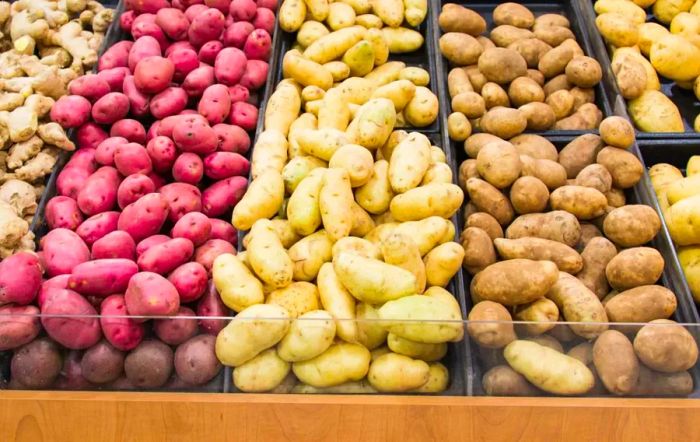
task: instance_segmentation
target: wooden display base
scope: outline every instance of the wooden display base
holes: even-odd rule
[[[516,398],[387,396],[318,396],[160,393],[35,392],[3,391],[0,395],[0,442],[69,441],[73,442],[112,441],[144,442],[157,441],[324,441],[441,441],[589,441],[593,442],[614,441],[700,441],[700,400],[678,399]]]

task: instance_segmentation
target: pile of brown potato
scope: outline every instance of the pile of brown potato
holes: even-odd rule
[[[468,159],[461,163],[459,181],[468,196],[461,242],[465,250],[464,267],[473,277],[470,290],[474,306],[469,314],[468,333],[479,348],[486,371],[483,378],[483,389],[490,395],[534,395],[546,393],[562,395],[602,394],[606,391],[618,395],[681,395],[690,393],[694,384],[688,371],[696,362],[699,349],[687,330],[669,319],[676,311],[676,297],[672,291],[655,284],[663,273],[664,259],[656,249],[644,246],[657,235],[662,223],[654,209],[645,205],[627,204],[623,190],[634,186],[643,177],[643,165],[628,149],[635,145],[632,124],[620,117],[609,117],[600,124],[600,135],[586,133],[570,142],[560,152],[546,139],[537,135],[520,135],[507,141],[488,134],[474,134],[464,143]],[[644,326],[614,326],[607,323],[650,323]],[[512,320],[532,322],[513,326]]]
[[[448,118],[449,137],[462,142],[474,131],[489,133],[507,139],[529,130],[582,130],[598,128],[603,115],[595,103],[595,87],[602,78],[601,65],[594,59],[586,56],[576,41],[567,18],[558,14],[545,14],[537,17],[525,6],[515,3],[502,3],[493,10],[494,26],[486,38],[486,22],[479,14],[460,5],[445,4],[439,16],[439,25],[443,33],[439,41],[440,50],[452,67],[448,76],[448,83],[452,113]]]

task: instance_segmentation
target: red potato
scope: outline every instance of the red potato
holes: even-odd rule
[[[215,83],[214,67],[207,65],[202,65],[188,74],[182,84],[182,88],[187,92],[188,96],[193,97],[201,96],[206,88]]]
[[[98,72],[119,67],[129,67],[129,61],[130,53],[135,43],[131,41],[120,41],[114,44],[105,51],[102,56],[99,57],[98,64]]]
[[[210,239],[220,239],[235,245],[237,244],[237,231],[229,222],[222,220],[214,218],[210,218],[211,228]]]
[[[231,108],[231,100],[229,95],[229,91],[227,86],[219,84],[215,84],[207,88],[204,92],[198,104],[198,112],[207,119],[211,126],[225,122]]]
[[[89,260],[90,256],[89,249],[80,236],[71,230],[58,228],[51,231],[40,240],[40,245],[42,250],[45,263],[45,269],[49,277],[65,274],[70,274],[75,266]]]
[[[191,44],[197,48],[201,47],[205,43],[212,40],[218,40],[225,26],[225,16],[221,11],[212,8],[208,8],[197,15],[192,20],[188,32],[188,37]]]
[[[174,367],[179,380],[186,385],[191,386],[203,385],[209,382],[219,374],[222,368],[222,365],[217,358],[215,350],[216,342],[216,337],[207,334],[193,337],[179,346],[176,350],[174,358]]]
[[[183,81],[187,74],[200,66],[200,63],[197,52],[193,49],[185,48],[178,48],[165,56],[172,62],[175,67],[174,80],[179,83]]]
[[[133,261],[128,259],[118,258],[116,259],[98,259],[83,263],[75,267],[68,282],[68,288],[86,296],[106,297],[112,294],[119,294],[125,291],[132,276],[136,274],[139,270],[137,264]]]
[[[185,10],[185,14],[188,19],[191,23],[197,15],[207,10],[209,8],[203,4],[203,0],[191,1],[191,0],[187,2],[187,9]]]
[[[144,36],[149,36],[154,38],[158,41],[161,48],[166,48],[169,42],[167,37],[163,31],[155,22],[155,14],[143,14],[135,18],[131,28],[131,34],[134,39],[135,40]]]
[[[196,121],[206,123],[206,119],[200,115],[196,114],[185,114],[186,110],[177,115],[167,117],[161,120],[158,130],[158,135],[164,136],[173,139],[173,132],[176,126],[189,125]]]
[[[214,285],[213,281],[209,281],[204,294],[199,300],[196,311],[198,317],[212,317],[215,319],[199,319],[200,330],[207,334],[215,336],[226,326],[226,320],[222,318],[228,315],[228,309],[223,303]]]
[[[28,252],[19,252],[0,261],[0,305],[11,303],[15,304],[24,305],[31,303],[37,295],[41,286],[42,278],[42,270],[40,266],[39,259],[36,254]]]
[[[45,218],[49,229],[64,228],[74,231],[84,219],[75,200],[69,197],[63,196],[55,196],[49,200],[46,206],[45,213]]]
[[[139,61],[134,71],[134,78],[136,87],[143,93],[150,94],[155,94],[164,90],[169,85],[173,78],[175,68],[173,63],[166,58],[159,56],[150,56]]]
[[[127,97],[129,101],[131,115],[138,117],[148,115],[151,96],[144,94],[136,88],[134,77],[129,75],[124,78],[123,85],[123,92]]]
[[[246,64],[246,69],[243,76],[240,81],[240,85],[250,90],[257,90],[266,83],[269,67],[267,62],[260,60],[248,60]]]
[[[91,175],[86,181],[84,187],[80,191],[77,198],[77,202],[79,207],[84,214],[90,216],[111,210],[116,204],[117,196],[117,190],[120,183],[119,174],[115,168],[108,166],[103,166]]]
[[[100,324],[105,337],[109,343],[119,350],[126,351],[133,349],[142,341],[145,333],[143,324],[124,316],[128,314],[126,306],[125,297],[121,295],[113,295],[104,299],[100,308]]]
[[[162,387],[167,384],[172,375],[174,354],[172,349],[165,344],[157,340],[146,340],[126,356],[124,366],[125,375],[128,380],[134,387],[142,389],[153,389]]]
[[[219,10],[224,14],[226,15],[228,13],[231,0],[204,0],[205,5],[210,8],[214,8]]]
[[[224,152],[244,153],[249,150],[251,141],[247,132],[239,126],[224,124],[218,124],[213,127],[216,134],[217,134],[218,142],[217,150]]]
[[[266,31],[269,35],[273,34],[275,27],[275,15],[273,11],[267,8],[263,7],[258,7],[254,18],[252,22],[256,29],[262,29]]]
[[[220,180],[235,176],[242,176],[247,177],[250,169],[250,164],[248,160],[240,154],[231,152],[215,152],[204,158],[204,172],[206,176],[214,180]]]
[[[79,95],[67,95],[58,99],[51,108],[50,115],[51,120],[59,124],[65,128],[73,128],[78,127],[86,123],[90,117],[92,107],[89,100]]]
[[[254,130],[257,124],[258,112],[258,108],[250,103],[244,102],[235,102],[232,106],[230,117],[230,123],[239,126],[244,129],[250,131]]]
[[[254,25],[246,21],[239,21],[233,23],[226,28],[222,37],[224,46],[229,47],[234,47],[242,49],[248,37],[255,29]]]
[[[116,230],[120,213],[115,211],[108,211],[93,216],[87,219],[77,228],[76,232],[88,246],[92,246],[95,241]]]
[[[277,9],[278,4],[278,0],[256,0],[256,1],[258,8],[266,8],[272,11],[276,11]]]
[[[78,350],[87,348],[96,344],[102,336],[96,310],[83,296],[70,289],[54,289],[49,292],[41,308],[41,322],[48,335],[58,343],[70,349]]]
[[[179,294],[181,303],[188,303],[199,299],[204,293],[206,289],[208,281],[208,275],[206,269],[200,264],[196,262],[190,262],[182,265],[177,268],[168,276],[168,280],[175,286]]]
[[[174,226],[171,232],[171,236],[174,238],[184,238],[189,239],[193,243],[195,247],[200,245],[209,239],[211,230],[211,223],[208,217],[200,212],[191,212],[184,215]]]
[[[108,138],[108,134],[98,125],[92,122],[88,122],[79,127],[76,134],[76,144],[78,149],[91,148],[95,148],[103,141]]]
[[[79,193],[82,189],[90,175],[96,170],[95,153],[95,149],[91,148],[85,148],[77,151],[69,162],[59,174],[56,181],[56,188],[59,195],[68,197],[73,199],[77,199]],[[91,161],[84,166],[75,162],[78,158]]]
[[[217,239],[210,239],[202,245],[198,247],[195,251],[194,261],[202,265],[210,275],[214,260],[220,255],[226,253],[237,254],[233,245],[225,241]]]
[[[200,62],[205,63],[209,65],[213,65],[216,57],[221,50],[222,50],[224,46],[222,42],[218,40],[214,40],[206,43],[199,49],[198,57]]]
[[[272,43],[270,35],[265,29],[255,29],[248,37],[244,45],[243,49],[245,56],[249,59],[263,60],[264,61],[268,60],[271,52],[271,43]]]
[[[177,41],[185,39],[187,37],[187,33],[190,23],[183,11],[175,8],[162,8],[157,11],[156,16],[156,23],[170,39]]]
[[[92,117],[95,123],[107,125],[113,123],[126,117],[129,112],[130,104],[129,98],[122,93],[116,92],[110,92],[95,102],[92,108]]]
[[[202,192],[202,212],[209,217],[218,217],[223,215],[234,207],[244,195],[247,188],[247,177],[236,176],[219,181],[213,184]]]
[[[109,85],[111,92],[122,92],[124,79],[131,74],[131,72],[128,67],[117,67],[101,71],[97,74],[99,78],[103,79]]]
[[[247,59],[243,51],[237,48],[228,47],[219,52],[216,58],[214,67],[215,71],[215,76],[218,82],[230,86],[238,84],[245,71],[245,66]]]
[[[250,91],[245,87],[239,84],[229,87],[229,94],[231,98],[232,103],[239,102],[247,102],[250,96]]]
[[[162,187],[167,184],[168,181],[163,177],[155,172],[152,172],[147,175],[151,180],[154,184],[156,191],[157,191]]]
[[[136,246],[134,241],[128,233],[118,230],[109,233],[103,237],[94,242],[91,248],[92,259],[115,259],[119,258],[133,260],[135,259],[135,252]]]
[[[170,138],[163,136],[157,136],[149,141],[146,147],[146,149],[151,159],[153,168],[156,172],[163,173],[170,171],[176,159],[177,154],[177,150],[174,143]]]
[[[99,144],[95,152],[95,159],[98,164],[105,166],[114,166],[114,155],[117,148],[122,145],[130,143],[126,138],[119,136],[115,137],[111,137],[106,139]]]
[[[229,10],[229,14],[237,21],[248,21],[252,20],[256,13],[257,6],[254,0],[232,0],[230,4]]]
[[[161,234],[156,234],[144,239],[137,244],[136,248],[136,252],[137,256],[140,256],[148,249],[153,246],[167,242],[171,239],[169,236]]]
[[[165,51],[163,55],[167,58],[175,51],[181,49],[187,49],[195,51],[197,50],[189,43],[189,41],[184,40],[186,41],[177,41],[169,45],[167,49]]]
[[[172,138],[176,145],[181,151],[195,153],[201,155],[205,155],[214,152],[218,145],[218,138],[216,133],[209,125],[206,121],[202,121],[199,119],[190,120],[184,119],[172,129]]]
[[[127,176],[138,173],[142,174],[146,174],[150,173],[152,169],[152,165],[150,157],[144,147],[137,143],[128,143],[126,144],[122,144],[117,147],[114,154],[114,162],[117,169],[122,175]]]
[[[126,0],[125,5],[127,10],[133,10],[136,14],[155,13],[162,8],[168,8],[171,4],[166,0]]]
[[[70,274],[63,274],[51,278],[43,282],[36,298],[37,304],[40,309],[43,304],[50,291],[54,289],[68,289],[68,281],[70,278]]]
[[[124,11],[120,16],[120,27],[124,32],[130,33],[136,15],[134,11]]]
[[[152,246],[137,258],[138,266],[141,271],[157,273],[164,275],[169,273],[189,260],[192,256],[194,252],[194,245],[189,239],[183,238],[174,238],[166,242]]]
[[[128,57],[128,66],[131,72],[134,72],[138,63],[142,60],[149,57],[162,55],[162,50],[160,45],[156,39],[149,36],[138,38],[133,44],[133,46],[129,52]]]
[[[144,195],[155,192],[156,187],[152,180],[146,175],[138,173],[126,177],[119,186],[117,193],[117,201],[120,208],[123,209],[130,204],[136,201]]]
[[[81,96],[93,102],[105,95],[111,91],[110,84],[103,78],[96,74],[88,73],[71,81],[69,85],[69,93],[75,95]]]
[[[110,130],[110,137],[121,137],[133,143],[145,144],[146,140],[146,133],[145,129],[141,123],[133,119],[122,119],[113,124]]]
[[[196,335],[197,331],[197,322],[194,318],[196,314],[190,308],[181,306],[174,318],[160,319],[155,319],[153,328],[156,335],[160,340],[167,344],[176,346],[186,341]]]
[[[136,242],[158,233],[167,219],[169,214],[169,202],[161,193],[150,193],[140,198],[135,202],[125,207],[122,212],[118,221],[118,229],[128,232]]]
[[[153,117],[160,119],[177,114],[187,107],[188,96],[185,90],[179,87],[169,87],[152,97],[149,108]]]
[[[146,135],[146,139],[147,143],[149,142],[158,136],[158,130],[161,123],[160,121],[154,121],[150,126],[148,131]]]
[[[136,316],[170,316],[176,314],[180,306],[178,293],[174,286],[165,278],[157,273],[149,272],[140,272],[133,276],[130,281],[124,297],[128,314]],[[138,322],[144,322],[146,318],[133,318]]]
[[[19,347],[28,343],[35,339],[41,331],[41,326],[39,320],[39,309],[34,306],[24,306],[6,305],[0,307],[0,351],[4,351]]]
[[[204,172],[204,165],[202,159],[194,153],[184,152],[178,156],[173,166],[172,171],[173,178],[178,182],[186,183],[194,185],[198,184],[202,179]]]
[[[98,165],[95,158],[96,150],[93,148],[82,148],[73,153],[70,159],[67,163],[64,168],[78,168],[83,169],[91,173],[97,169]]]

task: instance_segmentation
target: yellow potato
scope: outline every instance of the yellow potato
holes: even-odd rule
[[[293,229],[298,233],[302,235],[309,235],[314,232],[322,223],[319,198],[323,183],[323,178],[327,169],[323,168],[318,168],[313,170],[299,183],[289,199],[287,206],[287,217]]]
[[[411,341],[390,333],[386,340],[389,348],[392,352],[416,359],[428,362],[437,361],[443,358],[447,351],[447,343],[433,344],[428,344]]]
[[[283,70],[285,77],[291,77],[300,84],[304,86],[314,85],[324,90],[329,89],[333,83],[333,76],[321,64],[305,58],[296,51],[288,51],[285,55],[283,61]]]
[[[700,195],[696,195],[687,198],[671,206],[665,213],[666,223],[673,240],[677,245],[682,246],[700,244],[700,212],[697,207],[700,207]]]
[[[233,382],[237,389],[244,392],[262,392],[269,391],[275,388],[283,381],[290,371],[291,365],[279,357],[275,348],[271,348],[262,352],[252,359],[238,366],[233,369]]]
[[[693,81],[700,73],[700,49],[691,43],[682,36],[673,34],[668,34],[652,44],[650,52],[650,61],[658,73],[666,77],[676,81]]]
[[[346,64],[341,61],[332,61],[321,65],[332,75],[334,82],[340,82],[346,79],[350,76],[350,68]]]
[[[352,253],[367,258],[378,259],[382,259],[381,251],[378,246],[367,240],[350,236],[352,237],[346,237],[339,240],[332,246],[332,257],[335,258],[342,253]]]
[[[689,159],[686,166],[686,172],[687,176],[692,176],[697,174],[700,173],[700,155],[694,155],[689,158]]]
[[[358,204],[364,209],[373,214],[379,214],[387,211],[394,194],[389,179],[389,164],[384,160],[380,160],[375,163],[373,169],[372,174],[368,182],[355,190],[355,197]]]
[[[464,198],[464,195],[460,187],[454,184],[446,183],[432,183],[427,185],[412,189],[404,193],[393,198],[390,205],[390,209],[393,217],[398,220],[403,221],[412,221],[424,219],[433,216],[440,216],[444,218],[450,218],[460,208]]]
[[[264,130],[277,130],[286,136],[289,132],[290,127],[299,114],[301,107],[301,100],[300,91],[297,87],[287,84],[277,87],[268,100],[264,116]]]
[[[692,295],[696,302],[700,297],[700,268],[698,264],[700,264],[700,247],[696,246],[690,246],[686,247],[680,247],[678,250],[678,257]]]
[[[264,130],[259,136],[254,147],[251,162],[251,176],[253,180],[269,169],[276,171],[277,173],[281,173],[287,160],[287,142],[284,135],[280,132],[276,130]]]
[[[599,15],[596,19],[596,26],[605,40],[610,44],[619,47],[627,47],[636,45],[639,38],[638,23],[635,23],[633,17],[616,13],[610,12]]]
[[[400,54],[414,52],[421,48],[424,42],[424,38],[422,34],[415,30],[403,27],[391,28],[384,27],[381,31],[384,38],[388,45],[390,53],[395,54]]]
[[[346,28],[340,29],[322,37],[313,42],[310,46],[306,48],[303,54],[308,59],[316,62],[322,64],[329,62],[341,57],[346,51],[363,38],[366,30],[363,26],[352,26]]]
[[[428,0],[403,0],[404,2],[405,9],[404,13],[406,21],[410,25],[414,27],[418,27],[424,20],[427,14],[428,8]]]
[[[430,76],[428,72],[424,69],[417,67],[405,67],[399,74],[399,79],[404,80],[409,80],[417,86],[428,86],[430,82]]]
[[[293,321],[287,333],[279,343],[277,348],[277,352],[280,358],[289,362],[297,362],[311,359],[323,353],[332,345],[336,332],[336,325],[331,315],[327,312],[323,310],[313,310],[302,314],[297,320]]]
[[[311,281],[315,279],[322,264],[326,262],[330,262],[332,258],[332,251],[333,244],[327,233],[323,229],[302,239],[289,248],[288,253],[293,263],[293,276],[295,281]]]
[[[404,392],[418,388],[429,380],[430,368],[426,362],[419,360],[415,360],[407,356],[394,353],[388,353],[378,358],[371,363],[368,374],[368,380],[372,386],[381,392]]]
[[[396,122],[396,112],[392,101],[385,98],[375,98],[370,100],[361,107],[347,129],[348,135],[353,142],[369,149],[376,149],[382,146],[386,142],[392,131]]]
[[[350,109],[341,91],[337,88],[333,88],[326,93],[323,98],[318,113],[318,128],[331,128],[341,130],[346,130],[351,117]]]
[[[411,295],[385,303],[378,311],[379,315],[389,332],[408,340],[422,343],[437,344],[460,339],[463,334],[463,326],[460,308],[454,300],[452,305],[447,300],[433,296],[417,295]]]
[[[555,326],[559,316],[559,310],[554,302],[546,298],[541,298],[531,303],[524,304],[517,307],[514,315],[514,319],[520,321],[528,321],[533,323],[518,325],[518,330],[522,330],[529,335],[540,335],[550,330]]]
[[[443,162],[436,162],[431,165],[426,172],[420,185],[425,185],[433,183],[453,183],[453,177],[452,170],[450,166]]]
[[[684,199],[697,194],[700,194],[700,175],[690,175],[690,176],[676,180],[668,184],[665,188],[665,193],[669,203],[672,205]]]
[[[277,234],[269,220],[262,219],[257,221],[253,226],[250,233],[251,238],[248,245],[247,252],[247,257],[255,273],[263,282],[276,288],[280,288],[289,285],[292,279],[293,271],[293,265]]]
[[[633,59],[643,66],[646,73],[646,84],[645,89],[652,90],[660,90],[661,87],[657,72],[647,58],[633,48],[625,47],[622,48],[618,48],[613,52],[612,65],[614,71],[619,70],[623,64],[627,64],[627,59]]]
[[[233,210],[232,223],[237,230],[244,231],[249,230],[255,222],[261,219],[273,217],[279,210],[284,200],[284,182],[282,176],[274,170],[268,169],[251,182],[246,193]]]
[[[682,12],[689,11],[694,4],[694,0],[657,0],[654,4],[652,10],[656,18],[661,22],[665,24],[669,24],[675,16]]]
[[[264,296],[262,284],[260,282],[240,259],[232,254],[224,254],[218,256],[215,260],[212,269],[212,276],[214,284],[224,304],[236,312],[239,312],[254,304],[259,304],[264,302]]]
[[[372,394],[377,392],[364,378],[363,380],[346,382],[336,386],[320,388],[315,387],[301,383],[294,386],[290,393],[297,394]]]
[[[420,184],[430,164],[430,141],[425,135],[414,132],[398,144],[391,154],[391,159],[389,165],[389,179],[392,189],[397,193],[403,193],[416,187]]]
[[[350,142],[348,136],[343,132],[339,130],[330,128],[317,129],[319,130],[307,129],[300,130],[297,134],[297,139],[301,152],[305,154],[314,156],[325,161],[329,161],[335,151],[342,146]]]
[[[323,161],[311,156],[296,156],[287,163],[282,171],[282,175],[285,185],[285,191],[291,195],[302,180],[314,169],[327,167],[327,164]]]
[[[393,232],[382,238],[380,245],[384,262],[404,269],[412,273],[415,277],[416,282],[413,293],[423,293],[426,285],[426,268],[421,258],[420,251],[418,247],[411,237],[397,232]]]
[[[329,11],[326,20],[329,26],[333,31],[351,26],[355,24],[356,14],[354,9],[348,4],[337,2],[329,3]]]
[[[381,86],[374,91],[372,98],[387,98],[393,102],[396,112],[401,112],[414,96],[415,94],[416,86],[410,80],[397,80]]]
[[[375,55],[373,44],[366,40],[361,40],[347,50],[343,56],[342,60],[350,69],[351,76],[363,76],[371,72],[374,66]]]
[[[353,144],[346,144],[335,151],[328,164],[329,168],[336,168],[345,169],[349,176],[350,182],[352,187],[358,187],[367,183],[371,177],[374,163],[371,153],[365,148],[361,146]]]
[[[643,24],[646,20],[646,11],[631,1],[607,0],[597,0],[594,5],[594,9],[597,14],[610,13],[616,13],[627,17],[635,23],[639,25]]]
[[[450,221],[440,217],[433,216],[419,221],[403,222],[396,227],[395,231],[411,237],[418,246],[422,257],[425,256],[428,252],[438,245],[454,239],[454,227]]]
[[[280,6],[279,15],[279,20],[280,28],[287,32],[295,32],[300,29],[305,20],[307,10],[305,2],[302,0],[284,0]]]
[[[415,293],[416,284],[416,277],[410,272],[400,267],[388,264],[378,260],[366,258],[348,253],[342,253],[333,260],[333,267],[339,280],[343,285],[356,299],[373,304],[381,304],[385,302]]]
[[[439,393],[445,391],[449,383],[449,373],[446,367],[442,364],[438,362],[433,362],[429,364],[430,369],[429,374],[429,380],[420,387],[410,391],[416,393]]]
[[[328,387],[342,384],[349,381],[357,381],[365,377],[369,371],[370,361],[370,351],[361,345],[343,342],[339,342],[334,344],[323,353],[313,359],[293,363],[292,370],[299,380],[314,387]]]
[[[559,272],[559,278],[550,289],[546,296],[556,304],[566,321],[577,323],[569,325],[574,333],[587,339],[593,339],[609,328],[606,323],[608,319],[605,310],[597,296],[577,278],[564,272]],[[591,322],[596,324],[585,325],[585,322]]]
[[[378,320],[379,318],[377,311],[371,304],[361,302],[357,304],[355,314],[357,319],[358,337],[358,342],[367,348],[373,350],[381,346],[386,342],[388,333]]]
[[[352,209],[352,205],[354,201],[349,177],[346,169],[332,168],[325,171],[318,199],[320,212],[323,225],[331,240],[336,241],[341,238],[349,235],[353,225]]]
[[[290,125],[288,135],[288,155],[289,159],[299,156],[303,154],[297,140],[297,136],[299,132],[305,129],[317,129],[317,119],[315,115],[311,113],[303,113]]]
[[[356,302],[354,298],[340,282],[335,272],[331,263],[326,263],[322,265],[317,277],[317,281],[321,303],[324,309],[332,315],[336,322],[336,330],[338,337],[347,342],[354,342],[358,341],[358,326],[355,320],[355,306]]]
[[[306,102],[312,101],[319,100],[323,98],[325,94],[324,90],[317,86],[307,86],[302,90],[301,95],[303,101]]]
[[[438,98],[427,88],[419,85],[412,100],[407,105],[403,112],[407,122],[414,127],[424,127],[433,123],[437,117],[439,109]]]
[[[456,273],[457,273],[464,258],[465,253],[463,248],[457,242],[447,242],[436,247],[427,254],[424,260],[428,286],[434,286],[445,287]]]
[[[307,47],[316,40],[321,37],[325,35],[329,34],[330,31],[321,23],[316,21],[311,20],[303,23],[303,24],[297,33],[297,41],[303,48]]]

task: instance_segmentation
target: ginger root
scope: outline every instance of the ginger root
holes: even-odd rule
[[[6,182],[0,186],[0,200],[10,205],[15,211],[17,215],[23,217],[35,214],[37,207],[36,194],[33,186],[23,181],[14,179]]]
[[[58,151],[54,148],[44,148],[37,156],[28,161],[21,167],[13,171],[16,178],[25,181],[32,182],[49,174],[58,160]]]
[[[0,200],[0,247],[13,248],[17,247],[22,239],[29,231],[29,224],[23,218],[18,215],[10,204]]]
[[[7,167],[11,169],[15,169],[22,166],[26,162],[37,155],[41,150],[44,143],[41,138],[37,136],[34,136],[28,140],[14,144],[9,151],[9,155],[7,158]]]
[[[0,112],[0,122],[4,124],[9,130],[10,139],[14,142],[19,142],[28,140],[35,134],[38,128],[38,117],[36,112],[32,109],[25,106],[21,106],[9,112]]]
[[[53,122],[39,125],[37,132],[39,136],[46,144],[54,146],[66,151],[71,151],[75,150],[75,144],[69,139],[64,130],[58,123]]]

